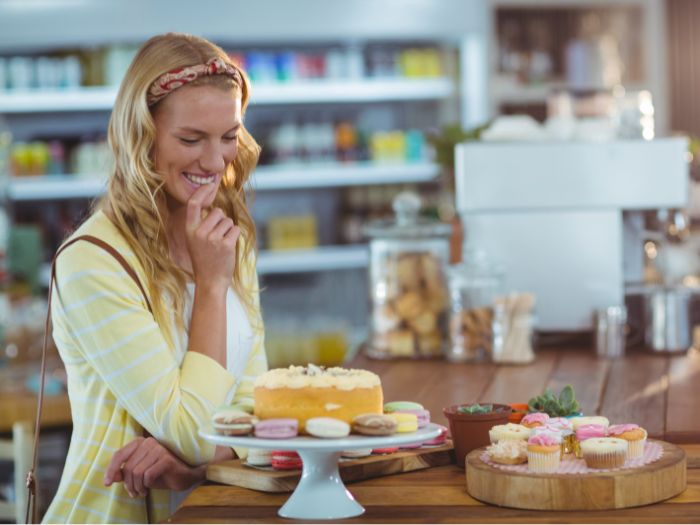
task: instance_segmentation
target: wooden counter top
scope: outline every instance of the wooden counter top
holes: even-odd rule
[[[441,410],[448,405],[478,402],[527,403],[530,398],[541,393],[548,387],[557,392],[566,384],[572,385],[585,415],[603,414],[613,422],[634,422],[647,429],[649,436],[676,443],[700,443],[700,352],[695,351],[675,356],[632,353],[619,360],[598,359],[590,349],[540,350],[534,363],[528,365],[454,364],[441,361],[375,361],[359,355],[347,366],[369,369],[380,375],[386,400],[416,400],[429,409],[433,422],[448,425]]]
[[[700,514],[700,445],[682,445],[688,456],[688,489],[675,498],[654,505],[610,511],[532,511],[504,508],[483,504],[468,495],[464,471],[453,465],[362,481],[348,485],[356,500],[366,508],[365,515],[356,518],[337,521],[356,523],[539,523],[543,522],[598,523],[696,523]],[[230,486],[208,484],[195,489],[168,522],[173,523],[246,523],[293,522],[276,516],[278,511],[290,494],[271,494]]]
[[[548,387],[558,390],[566,384],[573,386],[585,414],[605,414],[613,422],[635,422],[646,428],[651,436],[683,445],[688,457],[688,489],[673,499],[650,506],[612,511],[560,512],[525,511],[485,505],[468,496],[464,471],[453,465],[363,481],[347,486],[367,512],[362,516],[344,522],[459,522],[626,522],[697,522],[700,510],[700,353],[694,352],[681,356],[657,355],[634,353],[615,361],[597,359],[591,350],[542,350],[533,364],[522,366],[499,366],[491,364],[453,364],[441,361],[373,361],[359,355],[348,366],[373,370],[381,377],[386,400],[414,400],[423,403],[431,412],[433,421],[447,424],[441,409],[447,405],[475,402],[525,402]],[[269,494],[231,486],[208,484],[195,489],[169,521],[173,523],[222,522],[278,522],[277,510],[286,500],[289,494]]]

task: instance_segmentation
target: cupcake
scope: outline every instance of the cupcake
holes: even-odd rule
[[[519,424],[528,428],[533,428],[542,426],[547,423],[550,418],[548,414],[541,412],[534,412],[536,413],[531,413],[524,416]]]
[[[518,424],[508,423],[504,425],[496,425],[489,430],[489,436],[492,444],[505,440],[518,440],[527,441],[530,435],[530,429]]]
[[[527,445],[528,470],[538,473],[551,473],[556,471],[560,465],[561,457],[561,437],[551,432],[549,433],[540,433],[529,438]]]
[[[569,419],[561,417],[550,418],[544,427],[557,430],[561,433],[563,438],[562,447],[564,454],[570,453],[574,453],[575,445],[574,447],[575,437],[573,429],[573,425]]]
[[[581,443],[589,439],[606,437],[607,433],[606,427],[598,424],[586,424],[578,427],[575,432],[574,450],[576,457],[580,458],[582,457],[581,446],[580,448]]]
[[[505,440],[491,445],[486,448],[486,451],[490,459],[495,463],[511,465],[525,463],[527,460],[527,443],[522,440]]]
[[[570,419],[573,426],[573,430],[576,431],[580,426],[587,425],[600,425],[606,428],[606,430],[609,425],[609,421],[606,417],[602,416],[580,416],[571,418]]]
[[[643,456],[645,443],[647,438],[647,431],[635,424],[619,424],[608,427],[608,436],[622,439],[628,442],[627,459],[636,459]]]
[[[553,436],[560,444],[560,457],[562,458],[565,453],[564,438],[563,434],[559,429],[552,427],[548,425],[537,427],[531,429],[531,437],[544,434]]]
[[[594,438],[583,441],[580,445],[583,457],[588,467],[598,469],[611,469],[618,468],[624,465],[627,454],[628,442],[622,439],[616,438],[605,437],[603,438]]]

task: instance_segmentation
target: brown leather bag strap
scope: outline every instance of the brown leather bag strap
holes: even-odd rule
[[[135,282],[143,295],[149,311],[153,312],[148,296],[135,271],[116,249],[101,239],[90,235],[82,235],[72,239],[60,246],[53,258],[51,266],[51,274],[48,293],[48,304],[43,343],[39,386],[34,434],[32,464],[26,478],[26,485],[28,492],[25,523],[38,523],[38,509],[36,503],[37,484],[36,477],[36,469],[38,461],[38,448],[40,429],[40,425],[43,403],[46,366],[46,358],[49,333],[51,326],[51,306],[53,289],[55,281],[55,271],[57,258],[65,249],[78,241],[86,241],[96,245],[105,250],[117,260],[126,272]]]

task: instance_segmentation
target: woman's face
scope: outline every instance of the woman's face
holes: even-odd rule
[[[155,170],[163,177],[165,190],[170,206],[185,205],[193,192],[202,185],[212,184],[218,188],[227,167],[236,157],[238,144],[238,131],[241,125],[241,98],[236,91],[209,85],[185,86],[170,93],[160,104],[154,113],[156,129],[156,139],[154,152]],[[209,200],[203,206],[211,206],[217,191],[212,190]]]

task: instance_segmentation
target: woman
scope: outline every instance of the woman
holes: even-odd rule
[[[259,148],[241,122],[249,97],[249,81],[220,48],[203,39],[181,34],[167,34],[149,39],[136,55],[120,87],[109,124],[109,141],[116,160],[106,194],[93,214],[72,236],[91,235],[115,249],[135,272],[144,292],[111,253],[83,239],[65,248],[57,259],[55,291],[52,302],[53,336],[66,367],[74,427],[65,468],[57,494],[44,519],[48,522],[132,522],[161,521],[168,515],[170,492],[162,489],[184,489],[203,477],[205,463],[232,457],[232,450],[213,446],[197,436],[216,406],[252,397],[252,380],[266,369],[254,260],[255,228],[245,202],[244,185],[257,161]]]

